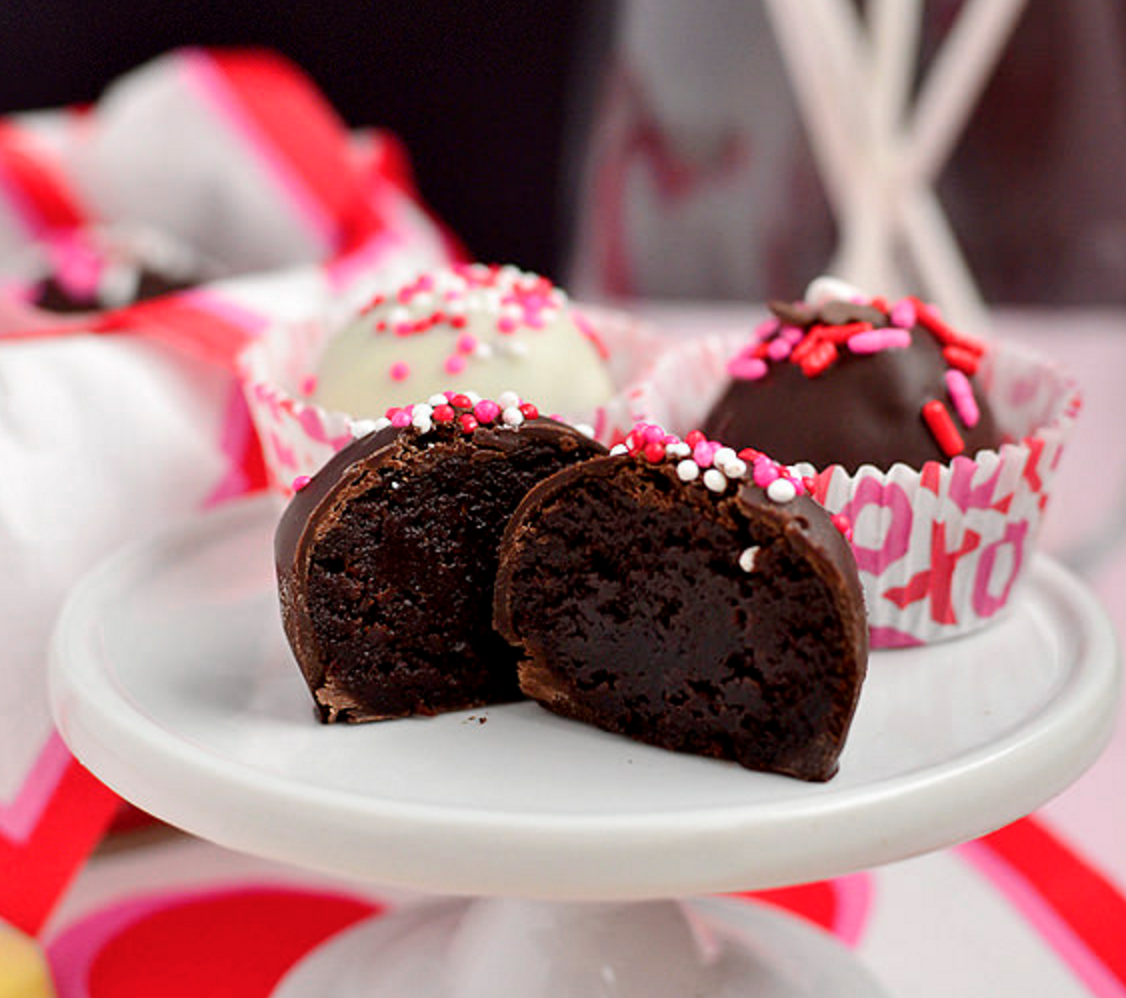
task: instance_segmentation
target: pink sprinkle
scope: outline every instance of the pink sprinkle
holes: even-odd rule
[[[693,450],[693,460],[702,468],[707,468],[711,466],[713,462],[715,452],[722,446],[716,442],[704,440],[696,444]]]
[[[792,345],[799,343],[805,336],[805,330],[801,327],[794,325],[786,325],[781,328],[780,335],[782,338]]]
[[[317,385],[317,376],[314,374],[308,374],[301,381],[299,387],[301,394],[309,396],[315,393]]]
[[[767,374],[768,367],[765,361],[760,358],[745,356],[738,356],[729,362],[727,369],[728,374],[733,378],[744,380],[759,380]]]
[[[446,360],[444,364],[444,368],[448,374],[459,374],[466,368],[466,361],[465,357],[459,354],[452,354]]]
[[[914,304],[909,298],[904,298],[895,303],[890,312],[889,318],[894,326],[909,329],[917,324],[917,312]]]
[[[787,339],[780,337],[770,341],[766,349],[767,355],[771,360],[779,362],[788,358],[792,351],[792,343]]]
[[[498,320],[498,328],[501,333],[511,333],[517,328],[517,324],[516,320],[509,316],[504,316]]]
[[[661,426],[652,424],[645,427],[643,435],[645,441],[648,442],[660,443],[664,441],[665,433]]]
[[[781,476],[776,464],[772,460],[760,458],[754,462],[753,469],[753,479],[756,485],[762,488],[766,488],[775,480]]]
[[[309,484],[311,480],[310,476],[305,475],[301,475],[294,478],[292,485],[294,491],[301,491]]]
[[[398,336],[403,337],[412,335],[415,331],[413,323],[409,322],[401,322],[395,324],[393,327],[394,334]]]
[[[500,407],[493,401],[485,399],[478,402],[474,407],[473,412],[478,421],[483,424],[492,422],[500,413]]]
[[[403,381],[410,375],[410,369],[408,364],[404,362],[396,362],[390,367],[389,372],[390,378],[394,381]]]
[[[966,427],[971,428],[977,425],[980,417],[980,411],[969,380],[961,370],[951,369],[945,373],[944,378],[948,393],[958,416]]]
[[[911,341],[911,335],[909,330],[892,326],[880,328],[854,334],[847,341],[849,349],[855,354],[873,354],[886,349],[910,347]]]
[[[774,335],[778,331],[780,324],[780,320],[776,317],[771,317],[758,324],[753,333],[753,338],[755,342],[762,342]]]
[[[465,354],[470,354],[475,350],[478,344],[477,338],[468,333],[460,336],[456,342],[456,347],[459,352]]]
[[[412,418],[411,413],[404,409],[399,409],[390,417],[392,425],[398,428],[402,428],[411,425]]]

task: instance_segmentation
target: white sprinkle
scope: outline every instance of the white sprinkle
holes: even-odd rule
[[[391,418],[385,417],[380,417],[374,421],[373,428],[374,431],[378,431],[386,428],[392,425]]]
[[[703,480],[706,487],[711,491],[718,493],[722,493],[727,487],[728,481],[725,475],[715,467],[707,469],[704,474]]]
[[[420,416],[428,418],[432,415],[433,411],[432,406],[426,403],[418,403],[412,406],[412,418],[416,418]]]
[[[739,459],[736,453],[731,447],[720,447],[714,452],[713,459],[713,464],[721,470],[726,472],[725,466],[730,462]]]
[[[473,356],[479,359],[486,360],[492,357],[494,350],[491,344],[479,341],[473,350]]]
[[[496,399],[497,404],[503,409],[507,409],[511,407],[518,407],[521,402],[519,395],[512,391],[504,391],[499,394]]]
[[[522,424],[524,420],[524,415],[517,406],[507,406],[502,411],[501,417],[504,424],[510,426],[518,426]]]
[[[365,419],[353,420],[350,427],[351,436],[357,439],[375,431],[380,428],[377,424],[375,420]],[[390,425],[390,420],[383,419],[386,425]]]
[[[679,479],[684,482],[690,482],[695,480],[700,474],[700,469],[698,464],[694,461],[690,459],[684,459],[678,463],[676,469]]]
[[[750,546],[743,551],[739,557],[738,564],[743,571],[749,573],[754,570],[756,560],[759,550],[759,546]]]
[[[582,423],[577,423],[573,426],[578,432],[587,437],[593,439],[595,434],[594,428],[590,424]]]
[[[745,462],[738,458],[726,463],[722,470],[726,474],[729,479],[742,479],[747,473],[747,466]]]
[[[444,394],[434,394],[428,400],[428,404],[434,407],[447,404],[448,400]]]
[[[425,434],[429,433],[433,428],[433,424],[429,417],[422,419],[418,417],[412,417],[412,425],[420,431],[420,433]]]
[[[395,324],[406,322],[410,320],[410,314],[406,308],[399,304],[391,309],[388,315],[388,323]]]
[[[685,443],[681,442],[670,445],[666,448],[666,453],[673,457],[680,458],[688,457],[692,453],[692,449]]]
[[[769,498],[776,503],[784,503],[792,501],[797,495],[796,489],[793,483],[786,478],[780,477],[769,483],[766,491]]]
[[[398,490],[400,487],[400,483],[397,481],[392,481],[389,486],[394,490]]]
[[[474,392],[466,390],[462,393],[468,398],[473,406],[476,406],[481,400],[481,396]]]
[[[849,301],[862,296],[856,287],[841,279],[826,275],[814,279],[807,288],[804,295],[804,300],[814,307],[818,307],[831,300],[842,300]]]

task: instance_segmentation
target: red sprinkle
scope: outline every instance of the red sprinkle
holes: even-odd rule
[[[847,517],[842,514],[835,514],[831,516],[831,521],[847,540],[851,540],[853,533],[851,521]]]
[[[311,476],[301,475],[294,478],[292,485],[294,491],[302,491],[311,481]]]
[[[471,413],[463,413],[459,420],[462,430],[467,433],[475,431],[479,426],[478,420]]]
[[[751,464],[758,458],[762,453],[751,447],[747,447],[737,451],[737,456],[746,463]]]
[[[801,368],[806,377],[815,377],[823,372],[835,362],[839,354],[837,347],[831,342],[827,340],[820,340],[815,349],[808,352],[801,362]]]
[[[432,414],[432,418],[437,422],[443,423],[452,421],[456,413],[452,406],[448,405],[439,405],[434,407]]]
[[[526,420],[533,420],[539,418],[539,412],[537,407],[531,403],[522,403],[519,407],[520,412],[523,414]]]
[[[665,458],[666,449],[663,443],[653,441],[646,443],[643,449],[643,453],[646,459],[652,463],[658,463]]]
[[[685,438],[685,443],[690,447],[694,449],[698,443],[707,441],[703,432],[699,430],[693,430],[689,432]]]
[[[951,344],[944,347],[943,352],[944,357],[949,365],[972,377],[976,372],[980,362],[980,355],[960,344]]]
[[[463,394],[455,394],[449,397],[450,404],[458,408],[471,409],[473,404],[469,397]]]
[[[952,418],[944,403],[936,399],[925,404],[922,409],[922,416],[941,450],[949,458],[964,452],[964,442],[954,423]]]

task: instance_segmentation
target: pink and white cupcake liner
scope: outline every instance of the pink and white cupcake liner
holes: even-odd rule
[[[1031,560],[1056,471],[1082,402],[1077,384],[1058,364],[1015,343],[994,343],[979,371],[979,380],[1007,442],[998,449],[957,457],[947,464],[929,462],[920,470],[899,463],[886,470],[864,465],[851,475],[838,465],[818,471],[808,466],[797,466],[815,479],[813,494],[832,513],[845,515],[853,525],[852,543],[866,595],[872,646],[886,648],[932,643],[969,633],[993,620],[1009,602]],[[744,333],[688,340],[656,358],[644,376],[625,390],[635,413],[682,435],[701,424],[727,382],[726,364],[747,342]]]

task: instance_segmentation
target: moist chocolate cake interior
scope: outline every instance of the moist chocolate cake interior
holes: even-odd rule
[[[737,509],[734,497],[717,501],[703,490],[679,489],[666,470],[654,469],[639,478],[624,464],[625,483],[594,477],[542,506],[535,520],[532,555],[520,560],[512,578],[514,628],[530,654],[522,669],[525,690],[553,709],[598,724],[615,717],[615,729],[634,738],[702,754],[733,758],[750,768],[776,768],[804,778],[827,779],[824,759],[809,756],[809,744],[839,738],[850,714],[834,710],[852,681],[847,673],[846,637],[829,583],[818,575],[788,537],[784,517],[764,511],[752,518]],[[751,572],[739,566],[739,554],[756,548]],[[547,644],[553,649],[549,669],[536,651]]]
[[[408,461],[390,457],[372,469],[316,543],[308,573],[308,610],[323,653],[334,656],[325,663],[329,690],[361,703],[377,705],[381,716],[427,713],[519,698],[514,651],[492,628],[491,613],[499,538],[514,507],[533,484],[569,461],[556,445],[532,438],[510,449],[469,448],[456,442],[436,442]]]

